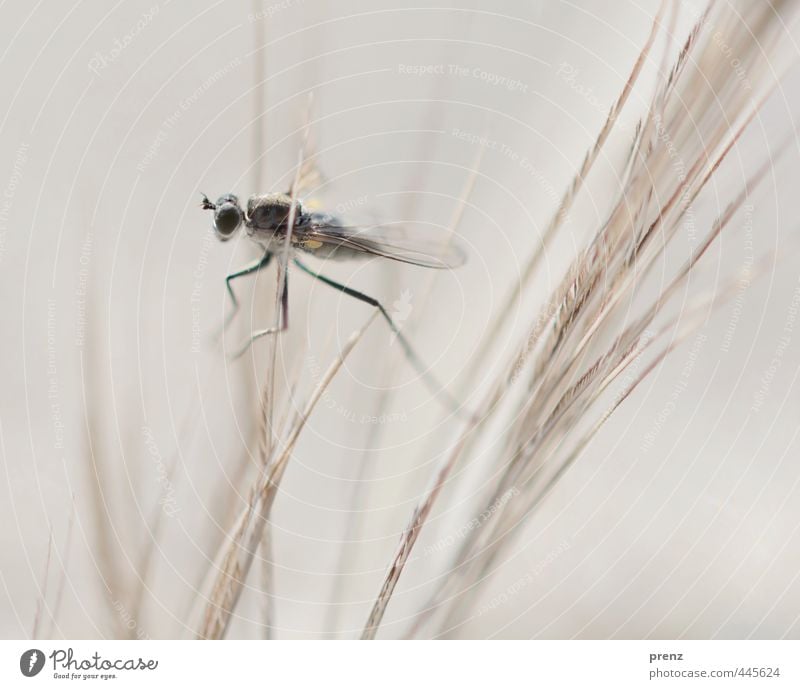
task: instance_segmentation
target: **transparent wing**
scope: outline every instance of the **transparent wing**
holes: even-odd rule
[[[313,252],[324,247],[332,256],[337,250],[344,254],[353,253],[378,256],[397,261],[425,267],[441,269],[459,267],[466,262],[466,253],[450,233],[432,228],[411,227],[399,224],[373,226],[341,225],[330,215],[314,215],[309,223],[297,228],[295,232],[298,242]]]
[[[310,92],[304,111],[304,125],[303,144],[300,167],[298,175],[296,188],[291,185],[287,195],[301,197],[324,184],[326,180],[318,166],[317,144],[315,134],[311,127],[311,118],[313,106],[313,94]]]
[[[288,192],[289,196],[303,197],[311,191],[316,189],[323,185],[326,181],[317,164],[317,154],[312,150],[305,150],[297,182],[297,189],[290,188]]]
[[[466,254],[455,242],[449,233],[427,229],[414,229],[400,225],[363,226],[345,225],[335,216],[324,213],[310,213],[304,222],[295,224],[292,229],[293,242],[308,252],[343,257],[356,254],[371,255],[420,266],[439,269],[458,267],[466,261]],[[310,94],[305,113],[304,142],[295,183],[290,186],[289,196],[293,198],[300,197],[324,184],[325,180],[317,165],[316,145],[310,123],[313,99]]]

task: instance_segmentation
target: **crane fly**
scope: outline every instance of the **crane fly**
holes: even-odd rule
[[[234,307],[226,321],[226,326],[239,309],[239,302],[232,287],[232,281],[266,268],[274,257],[285,257],[300,270],[315,279],[378,310],[400,343],[406,355],[435,395],[442,394],[453,409],[459,410],[460,406],[433,377],[380,301],[323,275],[307,266],[300,257],[305,254],[328,260],[354,259],[376,257],[432,269],[451,269],[462,265],[466,259],[465,254],[447,233],[421,232],[397,225],[348,225],[338,215],[308,210],[297,197],[296,190],[310,181],[319,179],[317,170],[311,166],[308,158],[301,163],[297,179],[288,192],[252,195],[243,208],[235,194],[223,194],[214,204],[203,194],[202,209],[213,211],[213,229],[218,239],[224,241],[231,239],[242,227],[250,239],[259,245],[263,253],[259,259],[226,276],[227,290]],[[282,265],[284,271],[278,323],[273,327],[253,332],[235,356],[240,356],[259,338],[288,329],[288,265]]]

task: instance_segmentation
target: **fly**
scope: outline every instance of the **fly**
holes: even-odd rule
[[[329,260],[377,257],[433,269],[456,268],[465,262],[465,255],[447,235],[437,237],[432,233],[413,233],[407,228],[392,225],[364,226],[349,225],[333,214],[307,210],[294,191],[250,196],[244,209],[234,194],[224,194],[214,204],[203,194],[202,209],[213,211],[213,230],[220,241],[228,241],[241,228],[263,251],[261,258],[226,276],[226,285],[233,307],[225,325],[234,317],[240,305],[232,286],[234,280],[257,272],[267,267],[273,258],[286,256],[293,265],[313,278],[378,310],[400,343],[407,357],[434,394],[442,394],[453,409],[458,410],[460,406],[431,375],[413,348],[379,300],[329,278],[307,266],[300,257],[306,254]],[[240,356],[259,338],[284,331],[288,328],[288,269],[284,274],[278,325],[252,333],[236,356]],[[301,166],[294,187],[300,187],[311,178],[316,178],[316,173],[307,160]]]

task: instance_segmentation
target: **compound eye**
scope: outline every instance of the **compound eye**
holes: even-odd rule
[[[214,227],[219,237],[224,240],[229,238],[238,228],[242,220],[242,214],[240,208],[235,204],[231,202],[224,202],[216,208],[214,215]]]

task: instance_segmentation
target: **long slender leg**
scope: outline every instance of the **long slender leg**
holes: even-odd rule
[[[428,370],[407,339],[401,332],[383,305],[376,299],[333,280],[313,270],[295,258],[293,261],[296,266],[312,277],[343,293],[378,309],[401,344],[408,359],[417,370],[425,383],[434,395],[442,395],[451,409],[461,416],[468,415],[455,398],[450,395],[432,374]]]
[[[283,288],[277,325],[269,328],[253,332],[240,348],[233,356],[234,359],[238,358],[244,354],[256,340],[268,335],[282,332],[288,329],[289,324],[288,307],[288,269],[284,269],[286,272],[283,277]]]
[[[223,331],[229,324],[237,313],[240,307],[240,303],[235,294],[232,288],[231,282],[240,277],[255,273],[268,266],[272,258],[272,254],[268,250],[262,258],[257,260],[230,274],[226,278],[226,287],[234,306],[232,310],[225,319],[222,327]]]

